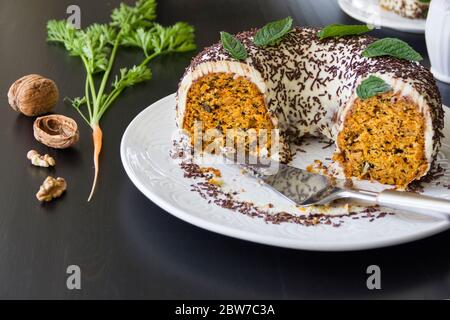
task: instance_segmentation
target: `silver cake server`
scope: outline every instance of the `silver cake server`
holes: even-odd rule
[[[394,209],[397,209],[440,218],[450,219],[450,200],[442,199],[418,194],[411,192],[404,192],[392,190],[387,190],[380,192],[353,189],[346,187],[345,181],[332,179],[322,175],[286,165],[280,164],[270,167],[245,164],[243,166],[251,175],[261,179],[264,183],[295,204],[299,206],[325,205],[339,199],[345,199],[368,205],[377,205]]]

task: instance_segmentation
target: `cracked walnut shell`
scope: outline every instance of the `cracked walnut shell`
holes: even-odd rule
[[[52,200],[61,196],[65,191],[67,187],[67,184],[64,178],[59,177],[55,179],[49,175],[44,181],[36,195],[37,199],[42,202],[48,202]]]
[[[59,99],[59,92],[55,82],[42,76],[36,74],[32,74],[23,77],[14,82],[11,86],[8,92],[8,101],[10,105],[15,111],[20,112],[27,116],[38,116],[50,112],[56,105]]]
[[[34,134],[36,140],[49,147],[60,149],[68,148],[77,142],[79,138],[79,133],[77,123],[71,118],[61,115],[48,115],[36,119],[33,126]]]

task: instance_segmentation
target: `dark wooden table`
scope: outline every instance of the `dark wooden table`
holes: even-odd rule
[[[155,78],[144,85],[128,90],[103,119],[104,145],[99,188],[92,203],[86,203],[92,176],[90,132],[72,108],[60,102],[56,111],[76,118],[81,128],[81,141],[74,149],[63,151],[48,150],[34,140],[32,133],[32,119],[14,114],[8,105],[6,95],[9,85],[20,76],[31,73],[39,73],[55,79],[63,96],[73,97],[83,93],[84,73],[79,61],[68,56],[62,48],[46,43],[45,23],[52,18],[65,18],[67,5],[78,4],[82,12],[82,25],[108,21],[109,13],[120,1],[56,0],[1,0],[0,5],[0,91],[4,97],[0,114],[0,166],[1,174],[0,197],[0,298],[54,298],[58,299],[117,298],[184,298],[289,299],[322,298],[450,298],[450,231],[406,245],[361,252],[339,253],[321,253],[289,250],[254,244],[211,233],[183,222],[163,211],[142,195],[132,184],[123,170],[119,155],[120,139],[129,122],[145,107],[176,90],[178,81],[193,54],[169,56],[156,60],[151,64]],[[200,48],[217,41],[221,30],[235,32],[262,25],[269,21],[291,15],[297,24],[319,26],[334,23],[355,23],[330,0],[262,0],[258,1],[204,0],[159,0],[158,22],[168,24],[182,20],[193,24],[197,31],[197,42]],[[47,205],[39,205],[34,195],[49,170],[31,167],[24,155],[32,148],[55,154],[58,165],[50,173],[67,178],[69,190],[63,198]],[[427,57],[424,36],[383,29],[374,32],[378,37],[393,36],[407,41],[423,55]],[[373,264],[380,265],[382,272],[382,290],[369,291],[366,286],[366,267]],[[82,290],[69,291],[66,287],[66,268],[74,263],[82,269]],[[139,53],[121,51],[119,62],[131,64]],[[444,102],[450,106],[450,86],[439,83]]]

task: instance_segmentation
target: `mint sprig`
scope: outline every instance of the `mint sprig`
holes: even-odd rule
[[[223,48],[235,59],[240,60],[244,60],[247,58],[248,54],[246,49],[242,42],[230,34],[224,31],[222,31],[221,33],[220,31],[221,40]]]
[[[325,27],[316,34],[321,40],[332,37],[337,38],[353,35],[359,35],[363,34],[372,30],[372,28],[366,25],[350,25],[336,24],[332,24]]]
[[[359,86],[357,87],[356,92],[359,98],[363,100],[378,95],[378,94],[387,92],[393,90],[393,88],[383,80],[378,77],[371,75],[367,78],[367,79],[363,80]]]
[[[255,35],[253,40],[254,44],[261,47],[269,45],[273,45],[275,44],[292,29],[293,21],[291,17],[288,17],[283,19],[269,23],[260,29]]]
[[[405,42],[399,39],[393,38],[385,38],[376,41],[367,46],[367,48],[362,52],[362,56],[367,57],[391,56],[396,58],[408,60],[413,61],[420,61],[424,58],[417,52]]]

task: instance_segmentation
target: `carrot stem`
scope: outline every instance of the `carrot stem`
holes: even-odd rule
[[[86,58],[82,56],[81,58],[84,64],[87,74],[87,80],[89,84],[89,87],[91,91],[92,99],[94,102],[96,99],[96,93],[94,80],[92,75],[92,71],[90,69],[89,64],[86,59]]]
[[[88,203],[91,200],[94,194],[98,178],[99,168],[99,157],[102,147],[102,131],[98,123],[96,123],[92,125],[93,134],[92,132],[94,151],[94,158],[93,156],[94,164],[94,178],[91,191],[88,199]]]
[[[96,99],[94,103],[94,114],[98,114],[98,108],[101,104],[101,103],[103,96],[104,91],[115,61],[116,56],[120,43],[121,37],[123,30],[124,29],[121,29],[118,34],[113,47],[106,71],[105,72],[98,91]]]

